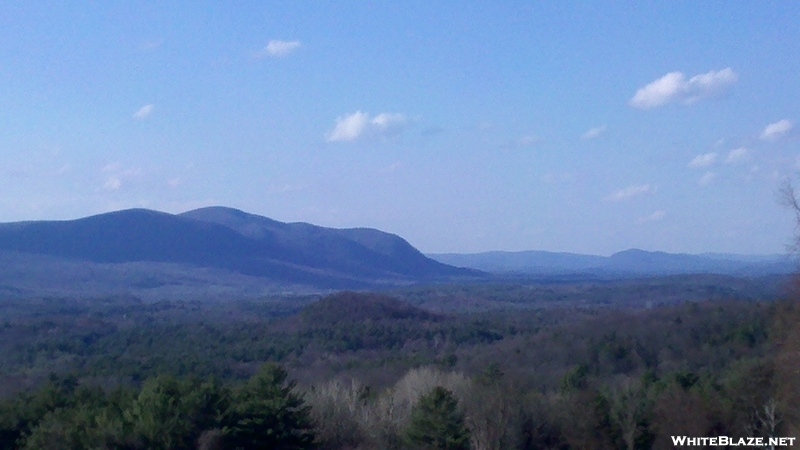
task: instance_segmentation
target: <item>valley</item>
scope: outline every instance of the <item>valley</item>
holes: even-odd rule
[[[245,439],[266,439],[260,445],[279,445],[267,435],[241,425],[264,411],[250,401],[286,402],[287,439],[325,449],[409,449],[415,427],[434,419],[413,419],[424,397],[440,386],[456,405],[472,448],[671,448],[672,433],[769,436],[773,432],[793,433],[800,422],[795,400],[800,380],[789,368],[797,364],[795,280],[787,263],[772,257],[738,259],[727,256],[674,255],[632,251],[609,258],[538,253],[428,258],[399,237],[373,229],[335,230],[304,224],[287,224],[225,208],[210,208],[177,215],[135,209],[67,222],[0,223],[0,448],[222,448],[222,444],[250,448]],[[780,415],[780,429],[761,419],[766,407]],[[609,266],[603,261],[624,259],[626,265]]]

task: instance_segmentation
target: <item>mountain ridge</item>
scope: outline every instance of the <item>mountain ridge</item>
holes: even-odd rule
[[[0,224],[0,251],[44,255],[67,259],[104,263],[152,262],[186,264],[198,267],[207,267],[292,283],[328,288],[364,287],[377,284],[409,283],[446,277],[470,276],[474,271],[452,267],[429,259],[399,236],[377,230],[365,229],[338,230],[303,223],[289,224],[226,207],[211,207],[175,214],[143,209],[132,209],[117,211],[67,221],[31,221]]]
[[[431,258],[447,264],[494,273],[511,273],[533,275],[552,275],[582,273],[610,276],[666,275],[694,273],[709,273],[731,275],[746,275],[784,274],[796,272],[797,262],[788,255],[744,255],[717,253],[690,254],[686,253],[669,253],[661,251],[650,251],[632,248],[606,256],[533,250],[523,251],[493,251],[477,253],[451,253],[427,254]]]
[[[127,209],[71,220],[31,221],[0,223],[0,295],[15,296],[77,294],[134,293],[150,299],[173,298],[278,295],[348,289],[369,289],[444,282],[491,282],[527,279],[543,280],[592,279],[702,273],[742,276],[753,276],[794,273],[797,267],[794,261],[782,255],[676,254],[630,249],[607,256],[538,251],[424,255],[400,236],[369,228],[333,229],[302,222],[288,223],[226,207],[210,207],[174,214],[144,209]]]

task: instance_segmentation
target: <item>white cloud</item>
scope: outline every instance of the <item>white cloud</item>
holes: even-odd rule
[[[374,135],[382,137],[388,137],[396,135],[403,131],[408,121],[405,115],[398,113],[381,113],[371,118],[368,113],[357,111],[354,113],[337,118],[335,128],[326,135],[327,142],[352,141],[368,135]]]
[[[351,141],[357,139],[363,132],[369,121],[369,114],[358,111],[349,115],[337,118],[336,124],[333,130],[328,134],[327,139],[329,142],[344,141]]]
[[[137,120],[142,120],[149,116],[152,112],[154,108],[154,104],[146,104],[133,114],[133,118]]]
[[[642,223],[658,221],[664,218],[667,212],[663,210],[657,210],[652,213],[646,216],[642,217],[638,219],[638,223]]]
[[[629,103],[634,107],[644,109],[662,105],[671,101],[682,91],[685,83],[685,76],[680,72],[670,72],[659,79],[639,89]]]
[[[132,179],[139,178],[142,174],[142,170],[138,168],[124,168],[120,162],[113,162],[104,166],[101,170],[101,172],[106,179],[103,185],[104,188],[110,190],[118,190],[128,181]]]
[[[716,175],[713,171],[708,171],[698,180],[698,184],[702,186],[704,186],[710,184],[715,179]]]
[[[732,150],[729,152],[725,162],[728,164],[736,164],[747,160],[749,156],[749,151],[746,147],[741,147]]]
[[[399,133],[407,122],[405,115],[398,113],[380,113],[369,122],[382,134],[386,136],[389,135],[393,135]]]
[[[715,95],[723,91],[729,86],[737,81],[738,77],[731,68],[726,68],[719,71],[709,71],[708,73],[695,75],[687,80],[684,74],[678,71],[671,72],[639,89],[628,103],[634,108],[647,109],[664,105],[676,101],[680,101],[687,104],[692,103],[698,99]]]
[[[697,168],[706,167],[711,165],[715,163],[717,158],[717,153],[712,152],[710,153],[702,154],[698,155],[688,163],[688,167]]]
[[[274,56],[277,57],[285,56],[294,51],[302,46],[301,42],[296,40],[292,41],[270,40],[265,48],[255,54],[256,57]]]
[[[626,200],[630,199],[634,197],[654,192],[654,188],[647,184],[637,186],[633,185],[616,191],[606,197],[606,201],[610,201],[614,202]]]
[[[115,172],[120,170],[121,166],[122,165],[118,162],[114,162],[108,164],[103,167],[101,171],[104,172]]]
[[[786,119],[784,119],[777,122],[769,124],[765,128],[762,132],[760,138],[766,140],[776,140],[781,138],[793,128],[792,122]]]
[[[109,190],[117,190],[121,187],[122,183],[122,180],[117,176],[112,176],[107,178],[106,182],[104,184],[104,188],[105,188]]]
[[[730,68],[726,68],[719,71],[710,71],[704,74],[696,75],[689,79],[685,90],[687,95],[684,101],[691,103],[701,98],[717,94],[738,80],[737,74]]]
[[[605,133],[606,129],[606,124],[601,126],[595,127],[588,130],[582,135],[582,139],[593,139],[599,137]]]

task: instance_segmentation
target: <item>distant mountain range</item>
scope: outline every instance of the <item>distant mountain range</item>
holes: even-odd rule
[[[529,277],[600,278],[702,273],[749,276],[792,273],[797,268],[793,259],[782,255],[750,256],[718,254],[689,255],[629,250],[608,257],[538,251],[424,255],[399,236],[369,228],[335,229],[304,223],[285,223],[226,207],[208,207],[176,215],[137,208],[66,221],[31,221],[0,224],[0,297],[132,294],[144,299],[227,298],[272,295],[293,295],[344,289],[370,289],[422,283],[499,281]]]
[[[205,268],[283,283],[334,289],[399,284],[475,275],[473,270],[455,268],[428,258],[399,236],[368,228],[332,229],[304,223],[285,223],[225,207],[208,207],[176,215],[144,209],[123,210],[69,221],[37,221],[0,224],[0,249],[6,269],[22,259],[29,268],[32,264],[31,255],[48,258],[44,262],[57,271],[60,262],[74,269],[76,260],[99,265],[140,263],[144,262]]]
[[[443,254],[428,254],[429,257],[445,264],[495,273],[541,275],[591,274],[601,276],[620,276],[665,275],[695,273],[706,273],[749,276],[794,273],[798,268],[796,258],[786,255],[745,255],[712,253],[700,254],[678,254],[631,249],[616,253],[608,257],[593,255],[539,251],[506,252],[498,251],[468,254],[447,253]]]

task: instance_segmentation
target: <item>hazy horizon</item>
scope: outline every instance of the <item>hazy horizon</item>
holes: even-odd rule
[[[520,2],[375,4],[361,1],[338,4],[287,2],[232,4],[163,2],[155,3],[68,4],[45,2],[0,6],[0,222],[73,219],[115,210],[139,207],[178,213],[205,206],[226,206],[286,222],[304,222],[334,228],[369,227],[397,234],[425,253],[465,253],[537,250],[605,255],[632,248],[677,253],[783,254],[794,239],[796,220],[778,201],[779,187],[800,169],[800,136],[797,132],[800,61],[800,4],[788,2],[688,4],[662,1],[643,4],[566,2],[534,4]]]

